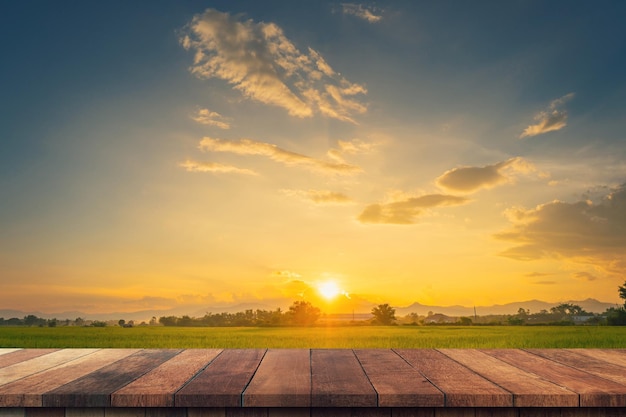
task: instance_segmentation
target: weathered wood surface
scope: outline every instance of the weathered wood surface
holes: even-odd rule
[[[190,349],[180,353],[138,379],[111,394],[111,406],[116,407],[174,407],[174,394],[182,387],[195,375],[209,364],[223,350],[219,349]]]
[[[164,350],[149,349],[140,351],[120,360],[48,392],[43,395],[43,407],[111,407],[110,400],[111,393],[130,383],[180,352],[175,350]]]
[[[91,373],[101,368],[139,351],[138,349],[107,349],[98,351],[64,363],[43,372],[37,373],[0,387],[0,407],[42,407],[44,394]]]
[[[200,373],[175,395],[175,405],[187,407],[242,407],[242,395],[257,369],[266,351],[262,349],[233,349],[223,351],[211,364]]]
[[[312,350],[311,354],[312,384],[311,402],[313,407],[377,407],[377,394],[352,350]]]
[[[280,350],[272,349],[267,352],[254,377],[246,389],[243,398],[243,405],[253,407],[311,407],[311,370],[310,351],[306,349],[286,349]]]
[[[421,373],[445,395],[445,406],[452,407],[513,407],[513,401],[512,394],[438,351],[429,349],[404,349],[395,351]]]
[[[544,379],[536,374],[506,363],[475,349],[441,349],[442,353],[500,386],[513,394],[513,405],[517,407],[575,407],[579,405],[579,395],[559,385]]]
[[[378,395],[378,407],[431,407],[444,405],[444,394],[427,380],[420,372],[391,350],[378,350],[364,349],[355,351],[356,355],[368,378]]]
[[[28,410],[29,415],[65,408],[78,416],[85,410],[109,409],[128,417],[150,417],[173,416],[178,408],[182,417],[208,417],[214,415],[314,415],[431,416],[563,416],[626,415],[626,349],[358,349],[186,349],[6,349],[0,349],[0,417],[11,417],[16,410]]]

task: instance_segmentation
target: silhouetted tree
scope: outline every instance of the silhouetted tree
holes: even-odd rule
[[[288,318],[289,323],[291,324],[303,326],[313,325],[319,318],[321,313],[319,308],[315,307],[310,303],[305,301],[295,301],[292,306],[289,307],[289,310],[286,314]]]
[[[626,282],[625,280],[624,285],[618,287],[619,291],[618,290],[619,296],[620,298],[624,300],[624,308],[626,308]]]
[[[395,314],[395,309],[387,304],[381,304],[373,308],[371,312],[374,316],[374,323],[384,325],[390,325],[394,323],[396,319]]]
[[[571,315],[578,315],[586,313],[583,308],[577,305],[566,303],[564,303],[557,306],[552,307],[550,311],[554,314]]]

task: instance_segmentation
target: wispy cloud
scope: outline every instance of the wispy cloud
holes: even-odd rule
[[[480,167],[462,167],[449,170],[436,179],[436,184],[443,188],[459,192],[473,192],[483,188],[491,188],[495,186],[513,181],[516,173],[526,173],[534,171],[534,166],[523,158],[519,157],[515,157],[492,165],[488,165]]]
[[[588,272],[578,272],[574,274],[574,276],[575,278],[583,281],[593,281],[597,280],[597,276]]]
[[[382,19],[382,15],[376,14],[381,12],[377,9],[372,7],[368,7],[361,4],[349,3],[342,3],[342,12],[348,15],[352,15],[365,20],[370,23],[376,23]]]
[[[508,209],[506,215],[513,225],[510,229],[497,234],[496,238],[518,244],[502,253],[502,255],[519,260],[531,260],[545,258],[570,259],[578,262],[592,264],[596,267],[614,271],[626,267],[626,194],[626,184],[612,190],[599,204],[587,200],[571,203],[556,201],[540,205],[533,209]]]
[[[566,126],[568,115],[567,111],[561,108],[565,103],[569,101],[574,97],[574,93],[570,93],[560,98],[552,101],[547,109],[538,113],[535,117],[537,124],[529,125],[520,136],[521,138],[543,134],[548,132],[560,130]]]
[[[199,143],[199,148],[204,151],[217,152],[225,152],[243,155],[259,155],[284,164],[288,166],[300,166],[312,171],[328,174],[351,175],[361,172],[359,167],[345,163],[323,161],[300,154],[282,149],[273,144],[251,140],[252,139],[227,140],[205,137]]]
[[[254,175],[258,175],[258,173],[252,170],[240,168],[234,166],[217,163],[198,162],[196,161],[188,160],[180,164],[186,171],[191,172],[198,172],[221,173],[233,174]]]
[[[205,108],[201,108],[195,113],[191,116],[192,120],[205,125],[215,126],[222,129],[230,129],[231,125],[229,120],[218,113]]]
[[[364,142],[358,139],[355,139],[351,141],[346,141],[338,140],[337,147],[332,149],[327,152],[327,155],[331,158],[337,161],[344,162],[344,155],[366,154],[372,152],[377,145],[378,144]]]
[[[340,205],[353,203],[352,199],[343,193],[326,190],[298,190],[284,189],[280,191],[286,195],[295,197],[318,204],[329,205]]]
[[[355,97],[367,93],[365,87],[351,82],[332,69],[319,52],[309,48],[306,53],[300,51],[285,35],[280,27],[275,24],[245,20],[209,8],[202,14],[196,15],[186,27],[180,40],[183,47],[195,53],[194,62],[190,69],[193,74],[202,79],[217,78],[226,81],[248,98],[267,104],[285,108],[290,115],[298,117],[310,117],[317,113],[333,118],[354,123],[353,115],[365,112],[367,107]]]
[[[439,194],[432,194],[416,197],[412,197],[400,200],[382,204],[372,204],[366,207],[357,219],[362,223],[387,224],[412,224],[416,222],[418,217],[423,214],[426,209],[438,207],[462,205],[470,201],[468,198],[456,196]]]

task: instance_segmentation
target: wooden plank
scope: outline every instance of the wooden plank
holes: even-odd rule
[[[43,394],[123,358],[137,352],[139,349],[103,349],[53,368],[0,387],[0,407],[43,407]]]
[[[580,407],[621,407],[626,406],[626,386],[553,361],[524,351],[507,349],[497,349],[493,350],[483,350],[484,353],[499,359],[523,370],[532,373],[563,387],[580,394]]]
[[[6,353],[6,354],[0,356],[0,368],[9,366],[41,356],[54,352],[61,349],[20,349],[15,351]]]
[[[44,355],[8,366],[0,369],[0,386],[8,383],[51,368],[89,354],[94,352],[98,349],[63,349]]]
[[[584,355],[592,357],[600,360],[618,365],[626,368],[626,349],[566,349],[569,351],[580,353]]]
[[[306,349],[269,349],[265,355],[258,369],[243,395],[243,406],[250,407],[309,407],[311,403],[311,373],[310,350]]]
[[[22,350],[22,348],[0,348],[0,355],[2,355],[16,351],[21,350]]]
[[[197,373],[204,368],[220,353],[223,349],[188,349],[175,356],[133,382],[114,392],[111,396],[111,406],[116,407],[174,407],[174,394]]]
[[[380,349],[358,349],[355,353],[370,382],[378,394],[378,407],[444,407],[444,394],[434,386],[415,369],[396,353],[390,350]]]
[[[508,407],[513,406],[513,398],[512,394],[458,363],[438,351],[431,349],[396,349],[395,351],[439,389],[445,394],[445,407]]]
[[[589,373],[595,375],[621,383],[626,385],[626,367],[621,366],[587,355],[572,350],[560,349],[527,349],[528,352],[553,360]]]
[[[577,393],[545,380],[534,374],[522,370],[475,349],[439,349],[442,353],[474,371],[485,378],[502,387],[513,394],[513,406],[518,407],[579,407],[579,397]]]
[[[376,392],[368,380],[361,366],[352,350],[331,349],[327,350],[316,350],[311,350],[312,386],[312,393],[311,404],[315,407],[377,407],[377,396]]]
[[[265,349],[230,349],[224,351],[190,382],[175,394],[175,407],[240,407],[242,403],[242,394],[256,371],[266,351]]]
[[[138,378],[179,353],[181,350],[159,349],[146,349],[136,353],[46,393],[43,396],[43,407],[110,407],[110,394]]]

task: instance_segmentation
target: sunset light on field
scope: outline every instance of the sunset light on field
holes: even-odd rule
[[[227,310],[287,309],[296,300],[310,301],[326,313],[370,313],[374,305],[486,306],[528,300],[556,302],[591,299],[620,304],[617,289],[624,281],[626,266],[626,60],[625,1],[427,1],[351,2],[315,1],[279,2],[198,0],[166,2],[112,0],[100,2],[5,2],[0,18],[2,36],[0,154],[0,310],[78,315],[145,311],[147,316],[197,314]]]

